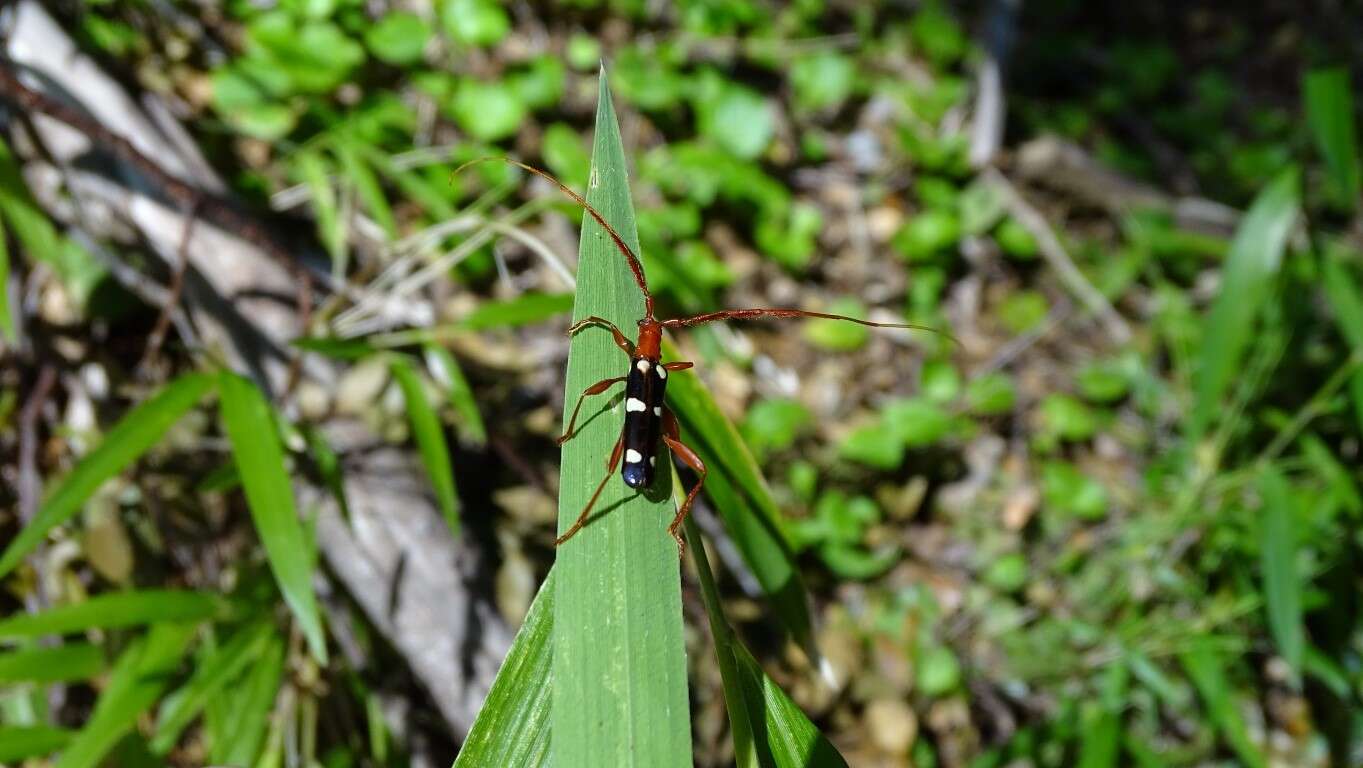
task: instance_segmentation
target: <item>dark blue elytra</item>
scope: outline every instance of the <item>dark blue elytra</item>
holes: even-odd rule
[[[650,486],[654,478],[658,443],[661,432],[661,412],[664,399],[667,373],[657,358],[636,357],[631,359],[631,366],[626,380],[625,395],[626,412],[623,437],[624,459],[621,474],[627,486],[638,489]]]

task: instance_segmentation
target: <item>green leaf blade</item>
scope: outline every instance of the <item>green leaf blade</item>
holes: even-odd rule
[[[1305,644],[1302,602],[1303,587],[1296,568],[1296,539],[1291,500],[1291,492],[1287,482],[1275,466],[1266,466],[1260,477],[1259,488],[1263,504],[1260,532],[1260,560],[1264,583],[1264,596],[1270,630],[1280,653],[1291,669],[1295,678],[1300,680]]]
[[[390,367],[404,397],[411,427],[422,461],[443,515],[452,536],[458,536],[460,527],[460,505],[451,468],[450,453],[439,418],[427,399],[419,377],[411,363],[399,356],[393,360]]]
[[[1194,646],[1180,655],[1180,660],[1203,700],[1208,715],[1227,743],[1249,768],[1266,768],[1266,762],[1263,755],[1250,739],[1247,725],[1235,705],[1230,687],[1218,652],[1210,638],[1203,637],[1198,639]]]
[[[636,494],[617,477],[608,477],[591,522],[557,550],[554,619],[554,689],[552,705],[552,758],[554,765],[690,766],[692,759],[677,547],[665,530],[673,515],[669,499],[670,473],[660,472],[655,488]],[[597,315],[629,330],[644,313],[643,299],[623,258],[600,226],[586,217],[582,232],[574,319]],[[620,432],[624,408],[606,401],[584,407],[579,434],[563,446],[558,529],[564,532],[577,518],[605,473],[605,463]],[[585,197],[635,250],[639,245],[628,187],[624,152],[603,72],[590,183]],[[576,335],[570,347],[564,420],[578,395],[596,381],[620,375],[628,363],[606,332],[593,328]]]
[[[0,556],[0,579],[11,572],[26,554],[39,544],[48,532],[69,520],[106,480],[119,473],[158,442],[170,426],[202,399],[215,382],[213,376],[190,374],[174,380],[155,396],[133,409],[107,434],[104,440],[56,485],[32,520],[15,538]]]
[[[57,768],[95,768],[123,737],[134,729],[138,719],[155,701],[169,682],[169,675],[176,669],[197,628],[192,624],[156,624],[146,635],[134,641],[120,657],[110,675],[110,679],[89,719],[62,753],[56,764]]]
[[[28,648],[0,655],[0,684],[22,682],[41,683],[68,682],[89,679],[103,671],[105,664],[104,652],[97,646],[87,643],[70,643],[56,646]]]
[[[1220,291],[1207,319],[1203,337],[1201,360],[1196,375],[1194,407],[1190,417],[1189,434],[1194,440],[1199,439],[1215,414],[1221,410],[1221,399],[1239,360],[1254,332],[1256,317],[1269,297],[1273,282],[1277,276],[1290,232],[1297,218],[1299,199],[1299,175],[1295,168],[1281,174],[1260,193],[1239,226],[1223,271]]]
[[[1363,171],[1360,167],[1354,119],[1354,106],[1348,69],[1340,67],[1313,70],[1305,76],[1303,86],[1307,120],[1314,139],[1327,168],[1333,201],[1342,209],[1352,211],[1357,210],[1363,179]]]
[[[207,593],[183,590],[140,590],[99,595],[80,603],[55,607],[38,613],[15,615],[0,621],[0,637],[29,637],[47,635],[66,635],[98,628],[105,629],[129,627],[162,622],[190,622],[210,619],[223,613],[224,605],[220,597]]]
[[[298,621],[314,657],[325,666],[327,652],[320,614],[311,583],[313,558],[297,513],[272,412],[262,393],[250,381],[229,372],[222,372],[219,383],[224,430],[229,437],[254,525],[265,549],[270,566],[284,599]]]

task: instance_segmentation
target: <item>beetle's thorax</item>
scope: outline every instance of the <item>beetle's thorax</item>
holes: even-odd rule
[[[640,321],[637,343],[637,353],[639,357],[645,358],[655,361],[661,356],[661,344],[662,324],[650,317]]]

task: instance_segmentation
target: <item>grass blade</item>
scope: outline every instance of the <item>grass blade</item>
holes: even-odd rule
[[[820,659],[815,642],[808,596],[791,551],[780,528],[780,512],[750,451],[736,429],[723,414],[697,376],[691,371],[682,371],[670,377],[667,392],[668,400],[681,422],[684,440],[701,456],[709,471],[704,488],[724,522],[731,537],[771,601],[774,609],[794,639],[817,665]],[[666,344],[664,355],[676,359],[675,349]]]
[[[10,268],[10,262],[7,236],[4,226],[0,222],[0,336],[12,342],[15,338],[13,319],[9,304],[9,294],[8,287]]]
[[[687,542],[698,573],[703,599],[715,648],[734,749],[736,768],[756,768],[764,764],[758,755],[743,687],[743,679],[738,670],[732,647],[736,641],[731,626],[724,615],[718,589],[697,524],[689,515],[684,523]]]
[[[176,669],[196,630],[194,623],[156,624],[147,634],[135,640],[120,657],[111,673],[109,681],[88,721],[62,753],[56,764],[57,768],[94,768],[119,741],[136,726],[137,720],[157,699],[169,681],[169,675]]]
[[[458,536],[460,527],[460,506],[451,467],[451,458],[439,417],[426,398],[426,394],[419,378],[411,363],[404,357],[395,357],[390,367],[403,394],[412,430],[425,468],[443,515],[452,536]]]
[[[1281,174],[1260,193],[1239,225],[1223,270],[1220,291],[1207,319],[1202,340],[1202,355],[1196,375],[1195,401],[1189,425],[1189,437],[1198,441],[1215,414],[1222,410],[1222,398],[1243,352],[1254,332],[1255,318],[1270,295],[1273,282],[1277,275],[1290,231],[1296,219],[1299,201],[1298,174],[1294,168]]]
[[[847,763],[836,749],[779,686],[769,677],[741,643],[736,643],[733,647],[736,663],[743,680],[744,693],[754,727],[755,743],[767,745],[776,768],[846,768]]]
[[[46,726],[0,726],[0,764],[22,764],[24,760],[49,755],[65,747],[73,738],[76,732],[61,728]]]
[[[284,641],[271,632],[259,657],[239,686],[234,686],[228,691],[229,701],[222,719],[223,730],[210,734],[210,752],[214,765],[253,765],[263,743],[282,677],[286,650]]]
[[[427,368],[432,378],[446,390],[448,399],[458,418],[457,426],[461,429],[464,439],[477,445],[485,445],[487,441],[487,431],[471,387],[462,369],[450,352],[438,344],[428,343],[423,348]]]
[[[464,330],[481,330],[496,327],[514,327],[540,323],[573,309],[575,304],[573,294],[565,293],[528,293],[509,300],[488,302],[482,304],[456,324]]]
[[[1264,594],[1269,627],[1279,652],[1290,667],[1296,680],[1300,680],[1305,642],[1302,614],[1302,585],[1295,566],[1297,549],[1290,490],[1287,482],[1276,467],[1269,465],[1262,470],[1259,486],[1263,506],[1260,530],[1260,559],[1264,582]]]
[[[1305,77],[1303,87],[1307,120],[1315,141],[1327,168],[1332,200],[1342,209],[1351,211],[1357,208],[1362,182],[1356,141],[1353,100],[1348,70],[1341,67],[1312,70]]]
[[[71,643],[52,647],[34,647],[0,655],[0,683],[30,682],[37,683],[68,682],[89,679],[103,671],[105,659],[103,651],[97,646],[86,643]]]
[[[555,570],[551,569],[533,602],[454,764],[454,768],[481,768],[486,765],[504,768],[534,768],[547,765],[550,740],[550,693],[553,687],[552,654],[552,636],[555,594]]]
[[[689,517],[685,523],[687,537],[700,580],[702,595],[715,644],[734,745],[736,765],[740,768],[775,766],[798,768],[813,768],[819,766],[846,766],[845,762],[836,749],[787,696],[765,673],[738,640],[724,615],[718,591],[697,525]]]
[[[393,214],[381,185],[373,171],[360,157],[355,146],[365,142],[347,137],[334,143],[334,151],[343,170],[368,213],[381,228],[390,240],[396,237],[397,228]]]
[[[14,539],[0,556],[0,579],[11,572],[27,553],[37,546],[48,532],[69,520],[104,482],[120,472],[157,443],[169,427],[200,400],[214,384],[214,377],[191,373],[174,380],[155,396],[133,409],[110,431],[97,447],[57,484],[32,520]]]
[[[1181,654],[1181,662],[1202,698],[1208,714],[1213,724],[1221,733],[1226,742],[1249,768],[1266,768],[1265,758],[1250,739],[1246,725],[1235,705],[1218,652],[1213,643],[1208,638],[1199,638],[1193,648]]]
[[[312,211],[316,220],[318,235],[330,257],[334,274],[339,280],[345,277],[347,265],[347,223],[343,218],[329,174],[330,169],[319,153],[312,150],[304,150],[295,157],[296,168],[301,180],[308,188]]]
[[[273,627],[267,622],[260,622],[238,632],[234,637],[196,665],[195,671],[188,682],[165,699],[159,709],[155,733],[149,745],[152,752],[164,756],[174,747],[181,733],[203,709],[211,698],[215,696],[234,678],[240,675],[248,665],[258,660],[273,633]]]
[[[70,634],[96,628],[107,629],[135,626],[160,622],[193,622],[210,619],[223,613],[224,604],[218,596],[207,593],[183,590],[142,590],[99,595],[81,603],[56,607],[36,614],[21,614],[0,620],[0,637],[21,637]]]
[[[1355,355],[1363,354],[1363,297],[1353,276],[1345,265],[1342,252],[1334,252],[1326,256],[1323,265],[1323,286],[1329,303],[1341,332],[1347,340]],[[1358,424],[1363,430],[1363,371],[1355,371],[1350,382],[1350,391]]]
[[[600,765],[661,767],[692,765],[690,723],[677,549],[666,529],[673,515],[670,499],[670,473],[660,472],[655,488],[636,494],[615,476],[607,481],[592,522],[557,551],[554,617],[554,689],[551,708],[553,764],[564,766]],[[584,216],[574,317],[600,316],[626,329],[633,328],[644,311],[643,299],[623,259],[601,227]],[[559,530],[566,530],[578,516],[604,474],[604,466],[619,433],[624,411],[618,401],[599,398],[583,410],[580,433],[564,445],[561,464]],[[634,249],[638,244],[623,148],[604,73],[601,78],[591,178],[586,197]],[[570,346],[564,421],[578,394],[597,381],[622,374],[628,362],[606,332],[594,329],[576,335]]]
[[[321,620],[311,582],[313,557],[297,512],[284,461],[284,457],[270,408],[260,390],[248,380],[224,370],[220,378],[221,413],[224,429],[229,438],[255,528],[262,541],[275,579],[286,602],[298,621],[313,655],[321,665],[326,665],[327,651]]]

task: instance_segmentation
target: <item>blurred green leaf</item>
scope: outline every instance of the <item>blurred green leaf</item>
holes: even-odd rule
[[[488,0],[442,0],[440,15],[446,32],[455,41],[477,46],[487,46],[495,44],[504,38],[510,30],[510,20],[505,10],[496,3]]]
[[[325,666],[327,650],[320,614],[312,587],[313,547],[308,544],[298,516],[272,411],[259,389],[247,379],[224,370],[219,379],[222,423],[230,441],[254,525],[263,545],[280,591],[297,620],[314,658]]]
[[[213,594],[181,590],[142,590],[102,594],[81,602],[52,608],[33,614],[18,614],[0,620],[0,637],[19,637],[72,634],[96,628],[111,629],[161,622],[189,622],[211,619],[224,613],[223,602]]]
[[[757,158],[764,152],[775,132],[774,120],[769,106],[760,94],[732,82],[712,71],[707,71],[699,78],[695,100],[698,132],[734,156],[746,160]]]
[[[1099,403],[1111,403],[1125,398],[1129,391],[1129,381],[1119,361],[1105,361],[1087,364],[1077,374],[1075,383],[1081,395],[1089,401]]]
[[[200,714],[207,703],[252,664],[257,663],[275,631],[269,622],[261,621],[240,630],[222,646],[198,661],[191,677],[184,685],[165,698],[159,709],[155,731],[150,743],[151,750],[158,755],[166,755],[176,744],[182,731]]]
[[[403,357],[397,356],[391,361],[391,370],[402,392],[411,426],[426,472],[451,535],[457,538],[460,528],[460,504],[452,471],[450,453],[439,417],[428,401],[421,381],[411,363]]]
[[[1098,420],[1092,409],[1075,398],[1061,394],[1052,394],[1045,397],[1039,407],[1041,426],[1044,434],[1064,441],[1083,441],[1092,438],[1098,429]]]
[[[944,645],[931,644],[920,653],[917,662],[917,690],[929,697],[940,697],[953,691],[961,684],[961,671],[960,664],[954,652]]]
[[[24,764],[25,759],[45,757],[63,748],[73,739],[77,732],[67,729],[42,725],[30,726],[18,726],[0,725],[0,761],[9,764]]]
[[[300,179],[308,188],[312,212],[316,219],[318,235],[330,257],[334,274],[340,279],[346,275],[347,266],[348,223],[342,218],[336,193],[330,177],[331,169],[318,151],[304,150],[295,157],[294,164]]]
[[[1179,655],[1182,664],[1201,695],[1209,717],[1227,743],[1244,763],[1251,768],[1266,768],[1266,760],[1250,738],[1247,727],[1234,701],[1219,654],[1211,638],[1196,637],[1192,648]]]
[[[345,138],[335,142],[333,148],[345,178],[363,205],[364,209],[382,229],[385,235],[391,240],[397,236],[397,226],[390,206],[379,181],[374,172],[365,162],[356,147],[361,141],[349,138]]]
[[[133,640],[115,664],[92,714],[61,754],[55,765],[59,768],[95,768],[125,735],[133,731],[141,715],[149,709],[168,684],[196,631],[196,624],[155,624],[147,634]]]
[[[869,338],[870,332],[866,326],[839,320],[819,318],[804,321],[803,336],[810,343],[828,350],[844,352],[854,351],[863,347]],[[863,305],[854,298],[848,297],[833,301],[825,312],[863,319],[866,313]]]
[[[948,360],[939,359],[924,361],[920,378],[920,389],[925,398],[936,403],[947,403],[957,398],[961,391],[962,386],[960,374],[954,365]]]
[[[804,110],[819,110],[837,107],[849,96],[855,83],[856,65],[851,58],[831,52],[822,52],[811,56],[797,59],[791,67],[789,74],[791,84],[794,89],[795,103],[798,108]]]
[[[819,557],[833,574],[841,580],[850,581],[862,581],[872,579],[883,574],[895,565],[904,555],[897,545],[882,547],[873,552],[860,547],[832,542],[821,545],[818,549]]]
[[[460,83],[449,105],[449,112],[461,129],[475,140],[485,142],[499,141],[515,134],[527,116],[527,106],[520,96],[504,83],[497,82],[487,83],[465,77]]]
[[[1101,483],[1084,475],[1071,463],[1059,461],[1045,463],[1042,470],[1042,488],[1043,498],[1047,507],[1088,520],[1099,520],[1106,516],[1108,504],[1108,493]]]
[[[259,754],[279,692],[280,682],[284,671],[286,648],[283,638],[274,633],[270,633],[263,648],[243,676],[207,702],[209,707],[217,705],[222,707],[221,729],[208,729],[211,763],[218,765],[252,765]]]
[[[907,447],[916,448],[931,445],[941,440],[949,432],[952,422],[950,414],[939,405],[923,398],[905,398],[891,402],[882,410],[882,422],[885,428],[904,442]]]
[[[1220,290],[1206,321],[1199,364],[1195,373],[1195,401],[1189,417],[1188,430],[1190,438],[1198,441],[1215,414],[1223,410],[1222,398],[1246,346],[1254,334],[1255,318],[1269,299],[1298,209],[1298,173],[1294,168],[1280,175],[1260,193],[1240,223],[1222,274]]]
[[[394,11],[386,14],[365,31],[365,42],[377,58],[391,65],[400,66],[411,64],[419,60],[433,32],[426,21],[416,14],[400,11]]]
[[[933,0],[922,5],[911,21],[910,27],[912,40],[930,60],[939,67],[949,67],[964,55],[968,46],[968,41],[960,26],[939,1]]]
[[[1354,105],[1349,73],[1345,67],[1312,70],[1305,75],[1303,86],[1307,121],[1327,169],[1333,201],[1341,208],[1352,211],[1357,209],[1363,181],[1363,171],[1359,163]]]
[[[487,696],[454,763],[454,768],[481,768],[486,765],[504,768],[536,768],[549,764],[550,728],[550,699],[554,686],[553,670],[551,665],[555,591],[555,572],[552,568],[536,595],[522,626],[517,633]]]
[[[921,212],[909,219],[892,238],[892,246],[911,264],[927,262],[955,245],[961,237],[961,227],[955,212],[947,209],[933,208]]]
[[[573,307],[573,294],[550,294],[527,293],[512,300],[483,302],[457,324],[465,330],[480,330],[496,327],[512,327],[539,323],[570,311]]]
[[[9,288],[10,262],[8,242],[8,236],[2,223],[0,223],[0,339],[11,343],[15,340],[14,317],[11,311],[9,300]]]
[[[741,428],[741,432],[747,445],[751,448],[755,456],[762,456],[773,450],[783,450],[792,446],[800,433],[812,423],[812,416],[807,408],[797,400],[787,398],[761,399],[748,410]]]
[[[446,392],[450,403],[457,417],[457,424],[463,434],[464,439],[477,445],[485,445],[488,439],[487,431],[472,389],[462,369],[448,350],[438,344],[428,343],[422,347],[426,365],[431,376]]]
[[[986,416],[1003,414],[1012,410],[1016,400],[1016,392],[1011,378],[1006,374],[999,372],[985,374],[969,382],[966,387],[965,395],[967,406],[972,413]]]
[[[1040,292],[1032,290],[1019,290],[1008,295],[999,306],[997,310],[998,321],[1009,333],[1020,334],[1035,330],[1044,322],[1050,309],[1048,302]]]
[[[993,234],[1002,252],[1008,257],[1021,261],[1031,261],[1036,259],[1040,252],[1039,245],[1030,231],[1014,219],[1010,217],[1001,222]]]
[[[640,494],[603,468],[620,433],[621,410],[590,418],[604,404],[589,406],[576,436],[563,445],[560,474],[559,531],[565,531],[576,520],[599,484],[605,481],[593,521],[556,550],[553,650],[554,693],[551,698],[552,758],[555,765],[632,764],[663,767],[691,765],[691,741],[679,573],[676,544],[666,531],[673,515],[669,501],[670,473],[660,472],[653,488]],[[644,311],[643,298],[621,255],[593,218],[583,217],[574,319],[595,315],[631,330]],[[636,253],[638,246],[624,151],[604,72],[600,78],[592,177],[586,197]],[[564,420],[580,392],[599,380],[621,375],[628,363],[607,332],[593,328],[578,334],[570,342]]]
[[[560,102],[563,96],[566,74],[564,65],[555,56],[545,55],[532,59],[527,67],[513,72],[505,79],[507,84],[529,108],[536,109],[550,107]]]
[[[1363,354],[1363,296],[1354,277],[1345,265],[1344,252],[1336,251],[1327,255],[1323,263],[1323,277],[1321,283],[1341,332],[1348,341],[1354,355]],[[1355,370],[1350,381],[1350,395],[1353,402],[1357,423],[1363,429],[1363,370]]]
[[[887,471],[897,468],[902,464],[905,451],[905,440],[902,435],[886,428],[880,420],[855,428],[841,442],[838,447],[838,455],[843,459],[857,462],[881,470]]]
[[[35,683],[71,682],[93,678],[104,670],[105,662],[104,651],[100,648],[91,644],[79,642],[47,647],[33,647],[7,653],[0,654],[0,683],[30,682]]]
[[[47,215],[30,194],[17,161],[7,143],[0,138],[0,212],[27,257],[51,266],[57,273],[77,304],[83,306],[96,285],[104,278],[106,271],[84,248],[61,236]]]
[[[1028,564],[1025,555],[1018,553],[1009,553],[992,560],[985,569],[983,576],[985,583],[1003,592],[1014,592],[1021,589],[1026,584],[1028,576]]]
[[[1270,464],[1263,467],[1259,477],[1259,489],[1262,499],[1262,509],[1259,546],[1261,571],[1263,576],[1265,605],[1270,629],[1280,654],[1291,669],[1295,679],[1300,680],[1305,642],[1302,611],[1302,584],[1297,571],[1297,527],[1292,510],[1292,494],[1287,482],[1276,467]]]
[[[40,543],[48,532],[69,520],[106,480],[116,475],[149,450],[181,416],[201,400],[214,384],[214,377],[197,374],[187,374],[172,381],[156,395],[136,407],[108,432],[100,444],[52,489],[34,517],[9,544],[0,558],[0,577],[10,573],[28,552]]]
[[[547,168],[572,188],[583,188],[587,185],[590,169],[590,155],[578,131],[565,123],[557,122],[546,127],[542,141],[541,153]]]

